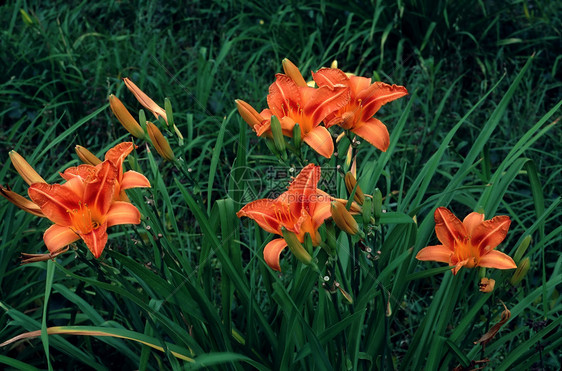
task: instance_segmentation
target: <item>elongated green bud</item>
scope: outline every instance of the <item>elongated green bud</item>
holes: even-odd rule
[[[298,239],[295,233],[292,232],[283,227],[282,230],[283,237],[287,243],[288,247],[295,257],[305,265],[310,265],[312,262],[312,258]]]
[[[174,123],[172,107],[171,102],[168,98],[165,98],[165,107],[166,115],[168,120],[168,124],[173,127],[175,133],[178,138],[179,145],[183,147],[184,140],[183,136],[177,127]]]
[[[300,126],[297,122],[293,128],[293,143],[294,145],[297,149],[300,148],[302,142],[301,135],[301,131]]]
[[[527,274],[530,268],[530,259],[531,258],[527,257],[523,259],[519,263],[517,268],[510,280],[510,283],[514,286],[518,285],[523,279]]]
[[[366,197],[363,203],[362,208],[362,217],[363,223],[364,225],[369,224],[370,221],[373,213],[373,202],[371,197]]]
[[[281,152],[285,151],[285,140],[282,131],[281,125],[279,120],[276,116],[272,116],[271,119],[271,128],[273,139],[274,142],[277,149]]]
[[[513,258],[517,265],[527,250],[530,244],[531,240],[531,236],[529,235],[523,239],[521,243],[517,248]]]
[[[375,224],[376,226],[380,225],[380,219],[382,215],[382,194],[380,190],[381,189],[376,188],[374,192],[373,199],[373,204],[374,212],[373,210],[375,220]]]
[[[139,123],[141,127],[142,127],[144,131],[147,131],[147,124],[146,115],[143,109],[140,109],[139,112]]]
[[[345,184],[348,191],[350,195],[353,194],[354,200],[362,206],[365,200],[365,196],[362,190],[357,183],[356,179],[351,172],[347,172],[345,176]]]
[[[166,115],[168,121],[168,125],[172,125],[174,124],[172,107],[171,102],[169,99],[170,98],[165,98],[164,102],[164,106],[166,114]]]

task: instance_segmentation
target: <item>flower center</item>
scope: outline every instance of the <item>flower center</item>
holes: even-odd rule
[[[477,266],[479,261],[480,255],[478,251],[471,243],[470,238],[465,239],[465,240],[455,247],[456,256],[459,262],[462,261],[467,260],[465,267],[469,268],[473,268]]]
[[[103,217],[96,208],[89,208],[87,204],[79,203],[79,207],[77,209],[67,210],[70,216],[71,220],[71,224],[70,228],[76,233],[81,235],[89,233],[93,230],[98,228],[103,222]]]

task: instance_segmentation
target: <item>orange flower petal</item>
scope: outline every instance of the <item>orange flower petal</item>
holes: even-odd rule
[[[283,238],[279,238],[271,241],[266,245],[263,252],[264,256],[264,259],[268,265],[273,269],[277,271],[281,271],[279,263],[280,255],[284,248],[287,247],[287,244]]]
[[[315,126],[325,119],[330,114],[345,106],[350,101],[350,93],[349,88],[342,86],[336,87],[332,89],[326,86],[317,89],[309,88],[303,88],[303,91],[312,92],[310,99],[303,100],[307,103],[304,108],[304,114],[312,119],[309,121]],[[303,130],[310,131],[313,127],[305,128],[299,121],[299,124],[303,126]]]
[[[450,211],[446,208],[440,207],[435,210],[434,216],[436,225],[435,230],[438,238],[441,243],[450,249],[453,250],[456,241],[457,243],[461,242],[466,234],[466,229],[460,220]]]
[[[319,87],[326,86],[333,89],[337,85],[349,85],[349,79],[343,71],[339,69],[326,68],[322,68],[317,72],[312,74],[314,80]]]
[[[310,210],[310,199],[312,194],[316,193],[316,188],[321,176],[321,172],[320,167],[314,165],[314,164],[310,164],[305,166],[290,184],[288,190],[278,197],[276,201],[287,204],[290,206],[292,214],[296,216],[301,215],[301,210],[304,208],[312,214],[314,210]]]
[[[95,165],[83,164],[78,166],[74,167],[67,168],[64,172],[60,174],[62,178],[68,181],[74,178],[80,178],[83,180],[89,181],[96,177],[98,170]]]
[[[134,150],[136,146],[131,142],[124,142],[119,144],[118,144],[106,152],[105,156],[105,160],[110,161],[117,169],[117,173],[122,173],[123,169],[122,165],[125,158]]]
[[[67,227],[65,227],[55,224],[48,228],[43,235],[43,239],[49,251],[53,253],[57,251],[61,248],[67,245],[80,239],[80,236]]]
[[[432,246],[428,246],[420,250],[416,256],[416,259],[423,261],[435,261],[439,262],[450,263],[453,252],[447,247],[443,245],[436,245]]]
[[[317,126],[312,130],[306,134],[306,135],[303,139],[305,143],[306,143],[319,154],[329,159],[332,155],[334,150],[334,146],[332,138],[330,133],[325,127],[321,126]]]
[[[355,100],[359,99],[363,99],[367,98],[367,94],[368,90],[371,86],[371,78],[369,78],[358,76],[349,76],[349,85],[351,89],[352,93],[355,98]]]
[[[63,185],[55,184],[51,185],[44,183],[34,183],[28,188],[28,193],[32,201],[40,207],[42,212],[47,218],[55,223],[63,226],[67,226],[71,225],[70,215],[67,211],[76,208],[78,204],[81,200],[76,194]]]
[[[123,174],[123,178],[121,182],[120,181],[120,186],[121,190],[133,188],[142,187],[150,188],[151,186],[149,181],[144,175],[134,171],[130,170]]]
[[[133,205],[127,202],[116,201],[112,203],[112,204],[107,214],[107,220],[106,218],[107,227],[124,224],[140,224],[140,213],[138,209]]]
[[[85,187],[83,201],[88,207],[97,209],[102,215],[106,214],[110,207],[113,200],[115,181],[117,174],[116,167],[108,161],[105,161],[99,165],[99,169],[95,180],[91,182],[87,182]]]
[[[369,88],[362,91],[357,95],[357,99],[363,100],[363,117],[368,118],[372,117],[380,108],[382,105],[402,97],[408,94],[407,90],[404,86],[391,85],[381,82],[374,82]]]
[[[107,230],[107,223],[102,223],[98,228],[94,229],[89,233],[80,235],[80,237],[86,244],[89,250],[91,251],[95,258],[99,258],[104,249],[108,239]]]
[[[479,259],[478,265],[483,267],[501,269],[512,269],[517,268],[516,264],[511,257],[504,253],[494,250],[493,249]]]
[[[301,96],[299,88],[293,80],[288,76],[281,74],[276,74],[276,80],[269,86],[269,93],[267,97],[268,106],[270,107],[271,113],[279,118],[284,117],[291,110],[297,110],[301,100]]]
[[[484,222],[484,218],[485,218],[484,214],[482,214],[477,212],[473,212],[468,215],[467,215],[463,221],[463,225],[464,225],[469,236],[473,236],[475,228]]]
[[[124,81],[127,87],[134,95],[138,102],[142,105],[147,109],[153,113],[156,118],[162,116],[167,124],[167,117],[164,109],[163,109],[158,105],[149,97],[141,90],[139,89],[137,85],[133,83],[130,79],[124,77]]]
[[[372,118],[367,121],[358,123],[356,126],[351,128],[351,131],[358,135],[362,138],[366,140],[371,144],[377,148],[384,152],[388,149],[390,142],[389,134],[387,129],[385,125],[379,120],[375,118]]]
[[[315,212],[312,216],[312,221],[313,229],[316,230],[323,224],[325,220],[331,217],[331,209],[330,207],[331,203],[328,197],[326,201],[318,202],[316,208]]]
[[[502,215],[504,216],[497,216],[489,220],[484,221],[474,229],[471,239],[473,245],[478,248],[483,252],[486,252],[491,250],[498,246],[505,238],[509,229],[511,222],[509,216]]]
[[[469,263],[470,259],[465,259],[465,260],[458,262],[457,262],[455,266],[452,270],[453,275],[456,275],[460,269]]]
[[[278,212],[283,209],[283,206],[277,201],[269,199],[262,199],[251,202],[244,206],[241,210],[236,213],[239,218],[246,216],[254,220],[263,229],[268,232],[281,235],[281,230],[282,222],[290,220],[290,215],[284,215]],[[289,214],[288,207],[286,207],[287,211],[287,214]]]

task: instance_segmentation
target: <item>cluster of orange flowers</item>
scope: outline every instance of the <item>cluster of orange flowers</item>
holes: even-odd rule
[[[334,151],[334,140],[328,128],[338,126],[357,135],[382,151],[387,151],[390,141],[388,130],[381,121],[373,117],[383,105],[408,94],[406,87],[378,82],[371,83],[371,79],[346,73],[336,68],[323,68],[312,74],[313,81],[307,83],[296,66],[287,59],[282,61],[285,74],[278,74],[269,88],[267,99],[268,107],[259,113],[249,104],[241,100],[235,101],[240,115],[259,136],[265,136],[284,143],[283,136],[299,138],[323,157],[330,158]],[[63,184],[47,184],[22,157],[12,151],[11,158],[18,171],[30,186],[29,193],[31,201],[1,186],[0,193],[19,207],[35,215],[46,217],[55,223],[44,233],[44,241],[52,256],[76,240],[82,239],[96,258],[100,256],[107,241],[107,227],[119,224],[140,224],[140,214],[137,208],[129,203],[124,190],[135,187],[150,187],[149,181],[144,176],[133,171],[123,172],[123,160],[134,148],[133,143],[122,143],[108,151],[103,162],[78,145],[77,152],[82,160],[89,163],[65,170],[61,175],[67,182]],[[340,229],[351,234],[362,234],[352,214],[362,213],[367,221],[371,215],[361,210],[365,197],[351,172],[346,175],[346,186],[357,202],[337,199],[317,188],[321,173],[319,166],[309,163],[289,185],[288,190],[275,199],[260,199],[247,204],[237,213],[237,217],[248,217],[254,220],[266,231],[282,236],[269,242],[264,248],[264,259],[271,268],[280,271],[279,259],[281,253],[287,246],[300,261],[310,265],[314,263],[309,251],[301,245],[308,239],[314,247],[322,245],[319,228],[330,216]],[[455,275],[461,268],[486,267],[504,269],[518,268],[512,258],[494,249],[506,238],[510,223],[509,216],[498,216],[486,221],[483,214],[472,212],[461,222],[445,207],[435,209],[436,234],[442,245],[428,246],[418,252],[416,259],[449,263]],[[175,161],[175,157],[166,139],[155,125],[147,121],[144,130],[115,96],[110,95],[111,109],[126,129],[135,137],[150,140],[157,151],[166,160]],[[124,79],[126,86],[144,107],[173,127],[181,141],[183,139],[167,113],[128,79]],[[493,279],[482,284],[482,291],[493,290]]]
[[[385,125],[373,116],[382,105],[409,94],[403,86],[391,85],[380,82],[371,83],[371,79],[347,74],[336,68],[323,68],[312,75],[317,88],[311,87],[307,84],[297,67],[286,58],[283,62],[284,74],[277,74],[275,82],[270,86],[267,98],[268,108],[259,113],[250,105],[240,99],[236,101],[240,113],[243,118],[259,136],[272,136],[271,120],[274,115],[279,121],[284,136],[292,137],[295,124],[299,125],[301,139],[319,154],[327,158],[331,157],[334,151],[333,140],[328,128],[337,125],[358,135],[382,151],[386,151],[389,145],[389,134]],[[323,122],[325,126],[319,126]]]
[[[144,175],[131,170],[123,172],[123,162],[136,146],[130,142],[125,142],[117,145],[107,152],[103,162],[80,146],[77,150],[82,154],[87,153],[90,163],[69,168],[60,174],[66,182],[59,184],[48,184],[25,160],[14,151],[9,154],[13,164],[23,178],[29,185],[28,194],[31,201],[5,187],[0,187],[0,194],[19,207],[35,215],[48,218],[54,224],[45,231],[43,238],[50,253],[48,257],[56,256],[71,243],[81,239],[85,242],[88,248],[97,259],[101,255],[108,239],[107,228],[115,225],[140,223],[140,211],[130,203],[125,193],[126,189],[141,187],[150,187],[150,183]]]
[[[297,135],[320,155],[330,159],[334,151],[333,139],[328,129],[336,125],[357,135],[382,151],[387,151],[389,144],[389,134],[385,125],[373,116],[383,105],[408,94],[406,87],[377,82],[371,83],[371,79],[347,74],[338,68],[323,68],[312,74],[314,83],[307,83],[296,66],[285,58],[283,65],[285,74],[277,74],[275,82],[270,86],[267,98],[268,107],[259,113],[249,104],[241,100],[236,101],[240,115],[259,136],[274,137],[273,123],[278,121],[283,135],[290,137]],[[279,255],[287,245],[298,259],[310,265],[313,258],[301,247],[308,233],[314,247],[322,244],[318,229],[330,216],[341,229],[353,234],[358,233],[357,224],[344,206],[346,200],[336,200],[317,188],[320,177],[320,167],[309,163],[290,185],[288,190],[276,199],[262,199],[249,203],[237,213],[238,217],[248,217],[256,221],[260,227],[267,231],[285,237],[272,240],[264,248],[264,259],[271,268],[280,270]],[[509,216],[500,216],[484,221],[484,215],[474,212],[468,215],[462,223],[446,208],[440,207],[435,211],[436,233],[442,245],[428,246],[418,252],[416,259],[449,263],[455,275],[461,267],[473,268],[477,266],[504,269],[517,268],[514,262],[508,255],[494,250],[505,238],[510,224]],[[355,196],[362,191],[357,187]],[[295,126],[301,131],[295,132]]]

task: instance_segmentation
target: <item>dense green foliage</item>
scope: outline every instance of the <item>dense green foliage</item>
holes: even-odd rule
[[[245,368],[302,369],[448,369],[488,357],[490,369],[560,369],[561,328],[562,238],[562,132],[559,122],[562,93],[562,7],[558,1],[352,1],[344,6],[339,1],[294,1],[279,2],[247,1],[140,2],[53,2],[15,1],[1,6],[0,55],[4,71],[0,84],[0,183],[23,195],[28,187],[10,165],[8,153],[12,148],[25,157],[48,182],[59,182],[58,172],[79,163],[73,148],[79,143],[101,157],[114,144],[131,138],[108,109],[107,96],[115,93],[133,113],[141,108],[120,80],[127,76],[163,107],[165,96],[172,101],[175,122],[186,141],[181,145],[172,131],[167,133],[180,165],[164,162],[143,141],[126,166],[143,172],[152,182],[151,190],[132,190],[128,195],[144,216],[140,226],[113,227],[105,254],[96,261],[79,241],[74,250],[52,261],[20,266],[20,253],[45,253],[41,234],[51,223],[27,214],[0,198],[0,343],[28,331],[55,326],[87,326],[86,330],[102,329],[164,347],[164,353],[137,342],[109,337],[62,335],[44,336],[0,348],[0,363],[16,368],[95,369]],[[324,291],[318,275],[287,254],[282,259],[283,275],[270,270],[262,259],[262,248],[271,237],[250,221],[240,221],[234,214],[247,202],[285,189],[286,182],[272,184],[264,175],[273,168],[305,165],[294,157],[282,164],[239,117],[233,101],[240,98],[261,109],[275,73],[282,73],[281,59],[293,60],[305,76],[336,59],[342,70],[407,87],[410,96],[384,106],[377,115],[390,128],[391,146],[385,154],[363,142],[358,148],[358,181],[367,194],[381,188],[385,210],[416,217],[417,223],[389,219],[383,226],[384,240],[370,241],[382,252],[378,261],[368,260],[343,233],[337,278],[354,299],[350,306],[341,294]],[[455,277],[442,264],[419,262],[412,257],[422,247],[436,243],[432,213],[436,206],[450,206],[460,218],[473,210],[511,216],[511,229],[501,249],[512,256],[527,234],[533,239],[525,255],[531,258],[531,270],[519,286],[508,284],[513,271],[489,271],[499,284],[493,295],[478,292],[478,270],[464,270]],[[513,316],[485,350],[472,343],[498,321],[502,299]],[[336,159],[324,160],[308,150],[307,159],[331,169],[344,162],[348,141],[341,141]],[[334,175],[333,194],[347,199],[343,178]],[[172,351],[193,358],[195,363],[178,360]]]

